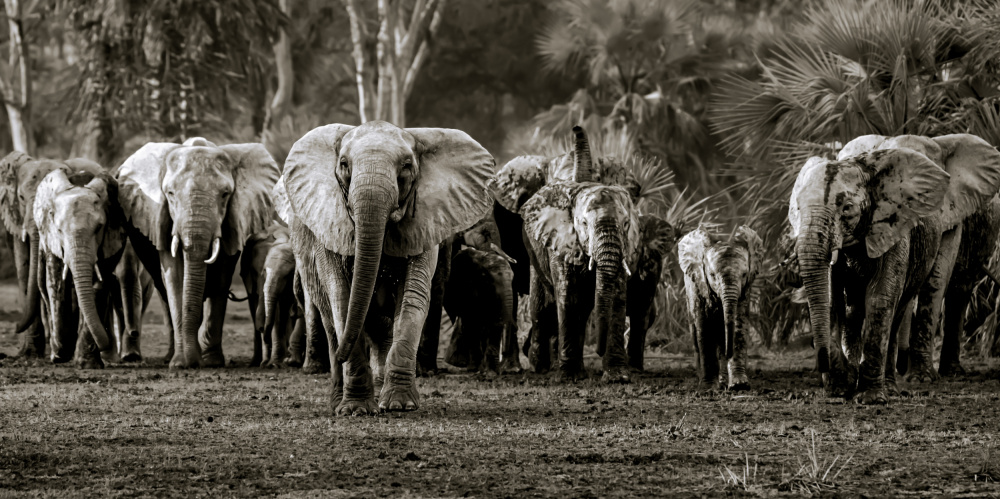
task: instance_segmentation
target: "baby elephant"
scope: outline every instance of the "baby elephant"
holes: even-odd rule
[[[745,328],[748,320],[750,290],[760,266],[762,242],[753,230],[741,225],[731,236],[711,235],[703,226],[691,232],[678,241],[678,256],[684,275],[689,310],[694,330],[694,338],[702,384],[712,384],[717,380],[720,385],[734,391],[747,390],[751,387],[746,372],[746,351]],[[723,373],[728,367],[728,381]]]

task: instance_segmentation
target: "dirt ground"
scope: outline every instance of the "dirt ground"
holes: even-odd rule
[[[906,395],[881,408],[861,407],[821,395],[808,351],[752,356],[754,391],[746,395],[698,392],[691,357],[654,355],[648,373],[627,386],[603,386],[595,379],[560,386],[541,374],[508,375],[492,380],[471,374],[447,374],[419,381],[422,407],[416,412],[354,418],[331,418],[328,375],[309,376],[294,370],[247,369],[251,347],[250,325],[245,303],[231,303],[223,347],[234,367],[171,373],[159,362],[167,347],[158,314],[149,314],[143,345],[149,365],[86,371],[40,362],[4,359],[0,368],[0,497],[154,496],[407,497],[522,497],[860,495],[1000,495],[1000,454],[997,450],[1000,388],[986,359],[968,361],[973,373],[958,380],[928,384],[902,384]],[[9,282],[0,292],[0,353],[15,354],[18,339],[12,332],[15,306]]]

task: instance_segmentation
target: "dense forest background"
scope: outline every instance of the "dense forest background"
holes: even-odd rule
[[[518,154],[553,154],[566,150],[571,126],[585,124],[599,154],[618,156],[631,167],[643,186],[641,209],[661,215],[683,232],[706,221],[724,226],[752,225],[768,242],[768,272],[758,284],[755,329],[758,343],[783,345],[802,330],[803,307],[791,301],[790,277],[779,264],[789,252],[784,234],[788,194],[798,168],[808,156],[830,154],[856,135],[974,133],[1000,146],[1000,7],[986,0],[244,0],[5,0],[0,36],[9,57],[0,61],[0,87],[7,119],[0,119],[0,151],[22,150],[41,157],[86,156],[112,168],[147,141],[177,141],[197,135],[221,142],[262,141],[280,163],[295,140],[319,124],[383,119],[405,126],[451,127],[464,130],[490,150],[500,165]],[[686,341],[681,280],[667,278],[661,294],[654,342]],[[969,338],[984,352],[994,345],[996,288],[984,280],[970,313]]]

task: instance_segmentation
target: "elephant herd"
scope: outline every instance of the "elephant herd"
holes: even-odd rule
[[[535,373],[555,369],[560,380],[584,377],[584,341],[590,331],[595,338],[604,382],[626,382],[642,368],[646,331],[655,319],[654,299],[666,257],[675,251],[683,276],[700,379],[706,386],[748,390],[747,341],[753,287],[764,260],[762,239],[746,225],[724,234],[703,225],[683,235],[666,221],[638,209],[640,186],[622,160],[592,156],[585,130],[573,127],[574,150],[555,157],[521,156],[498,168],[491,154],[463,131],[433,128],[399,128],[381,121],[357,125],[328,124],[310,131],[294,144],[281,168],[261,144],[217,145],[202,138],[144,145],[112,172],[91,161],[34,159],[15,151],[0,161],[0,212],[12,246],[25,307],[16,331],[25,333],[21,354],[40,356],[48,346],[52,362],[74,361],[80,368],[102,368],[104,361],[139,362],[142,316],[155,293],[163,303],[171,339],[167,360],[171,368],[223,367],[222,333],[233,276],[239,267],[254,325],[253,366],[301,366],[315,373],[332,367],[332,405],[338,415],[418,408],[417,374],[436,372],[443,310],[456,324],[445,359],[454,365],[493,372],[520,371],[516,318],[519,299],[526,297],[530,332],[523,349]],[[883,404],[895,389],[896,371],[921,379],[960,371],[958,342],[972,286],[984,275],[1000,230],[1000,153],[974,135],[936,136],[862,136],[844,146],[836,159],[813,157],[801,168],[790,198],[788,217],[794,249],[790,267],[800,276],[822,380],[830,393]],[[942,321],[945,338],[938,373],[931,365],[932,339]]]

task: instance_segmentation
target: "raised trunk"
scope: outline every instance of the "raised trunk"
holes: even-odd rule
[[[803,233],[796,242],[796,252],[798,256],[800,273],[808,302],[811,329],[817,353],[818,370],[822,373],[829,373],[830,365],[830,336],[831,293],[830,289],[831,275],[829,240],[822,228],[804,225]]]
[[[589,143],[586,133],[582,127],[574,125],[573,130],[575,138],[573,181],[578,182],[589,182],[594,181],[594,175]]]
[[[380,174],[362,173],[354,178],[352,188],[352,196],[356,226],[355,237],[355,256],[349,301],[343,341],[339,343],[336,354],[336,362],[341,363],[346,361],[360,334],[373,293],[380,263],[387,220],[393,199],[392,193],[395,188],[395,179],[389,179]],[[393,182],[388,186],[382,184]]]
[[[611,321],[615,315],[613,310],[616,296],[620,291],[619,286],[623,269],[623,258],[621,241],[618,233],[617,226],[609,223],[601,226],[597,229],[594,254],[597,268],[596,272],[595,301],[594,313],[597,319],[596,324],[598,331],[598,344],[597,353],[603,357],[606,349],[609,331],[613,325]]]
[[[25,331],[37,318],[39,309],[40,289],[38,281],[39,251],[39,237],[37,228],[31,227],[34,223],[29,220],[25,220],[25,224],[29,225],[29,269],[27,281],[26,298],[20,321],[16,327],[16,332],[19,334]]]
[[[84,319],[93,339],[99,350],[104,351],[110,347],[107,331],[102,323],[100,314],[95,303],[95,291],[93,285],[93,269],[95,261],[94,252],[91,242],[87,236],[80,236],[73,244],[68,253],[68,262],[72,273],[81,315]]]
[[[730,277],[725,277],[723,281],[724,288],[722,296],[723,313],[725,325],[725,354],[727,359],[732,359],[734,355],[734,347],[736,323],[737,304],[741,291],[741,287],[737,279]]]

